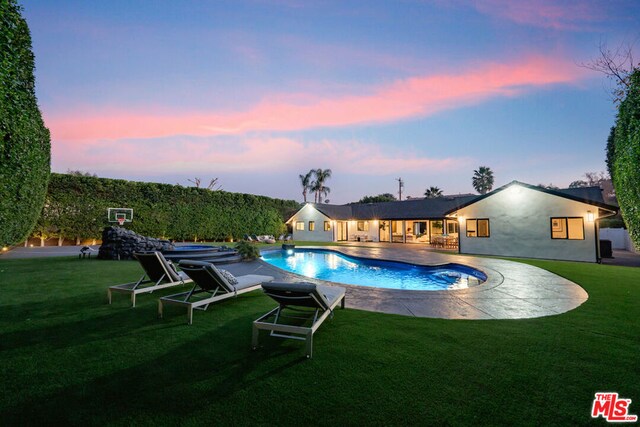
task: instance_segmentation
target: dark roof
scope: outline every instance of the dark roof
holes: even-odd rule
[[[605,203],[602,193],[602,189],[598,186],[592,186],[590,187],[568,188],[564,189],[560,189],[556,190],[562,193],[585,200],[588,200],[596,202]]]
[[[317,204],[309,203],[319,211],[329,218],[339,220],[346,219],[350,219],[352,215],[352,210],[350,205],[341,205],[321,204]]]
[[[312,204],[316,209],[328,217],[335,220],[364,220],[375,219],[384,220],[389,219],[404,220],[427,219],[437,219],[444,218],[446,212],[459,206],[477,197],[476,195],[466,196],[442,197],[427,199],[422,199],[374,203],[357,203],[346,205]]]
[[[517,181],[512,182],[501,187],[491,192],[477,197],[461,205],[446,212],[446,214],[450,214],[460,209],[475,203],[488,197],[496,193],[504,190],[514,185],[519,185],[523,187],[568,199],[592,205],[613,212],[617,212],[618,208],[614,206],[605,203],[602,195],[602,191],[599,186],[591,187],[571,188],[555,190],[528,184]]]

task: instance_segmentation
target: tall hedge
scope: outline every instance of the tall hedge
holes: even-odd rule
[[[34,232],[35,237],[61,237],[70,239],[87,238],[100,238],[103,227],[110,225],[107,220],[107,207],[134,208],[134,220],[125,227],[144,235],[179,240],[220,240],[241,238],[245,234],[281,234],[284,230],[284,221],[301,206],[295,201],[275,199],[261,196],[154,183],[138,182],[53,173],[51,177],[45,205]]]
[[[25,239],[32,230],[43,207],[50,171],[50,135],[42,119],[35,94],[34,57],[32,52],[30,32],[26,22],[21,15],[22,8],[13,0],[0,0],[0,246],[10,245]]]
[[[613,180],[616,192],[616,196],[620,206],[623,217],[627,225],[631,237],[636,247],[640,249],[640,70],[635,70],[631,76],[629,89],[625,98],[620,105],[615,127],[615,143],[613,169]]]

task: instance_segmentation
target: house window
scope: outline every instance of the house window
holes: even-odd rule
[[[466,233],[467,237],[490,237],[489,219],[466,219]]]
[[[448,234],[454,234],[458,233],[458,223],[456,222],[448,221],[447,224],[447,230]]]
[[[367,221],[358,221],[357,224],[357,231],[361,232],[364,231],[368,231],[369,229],[369,222]]]
[[[324,221],[324,231],[329,231],[331,230],[330,221]]]
[[[303,231],[305,230],[304,223],[303,221],[296,221],[295,225],[295,229],[298,231]]]
[[[551,217],[551,239],[584,240],[584,225],[582,217]]]
[[[315,221],[309,221],[309,226],[308,224],[309,230],[310,231],[315,231]]]

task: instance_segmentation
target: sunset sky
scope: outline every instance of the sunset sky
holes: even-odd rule
[[[604,77],[578,65],[597,57],[599,44],[640,43],[640,1],[458,0],[337,1],[311,0],[200,1],[172,0],[49,1],[23,0],[24,14],[32,33],[36,65],[37,96],[52,137],[52,171],[79,169],[107,177],[190,185],[187,178],[218,178],[224,190],[302,200],[298,175],[312,168],[332,168],[330,203],[344,203],[384,192],[397,193],[397,177],[403,177],[406,195],[421,196],[427,186],[439,186],[446,194],[472,192],[471,175],[480,164],[493,168],[497,186],[516,180],[565,186],[588,171],[604,171],[604,145],[616,113]]]

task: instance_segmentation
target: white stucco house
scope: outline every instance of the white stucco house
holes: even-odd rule
[[[464,195],[381,203],[337,205],[307,203],[286,222],[292,227],[294,240],[326,242],[349,241],[363,241],[437,245],[457,249],[458,253],[593,262],[600,262],[599,235],[599,219],[617,214],[617,207],[604,203],[600,187],[589,187],[554,190],[514,181],[485,195]]]

